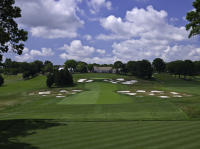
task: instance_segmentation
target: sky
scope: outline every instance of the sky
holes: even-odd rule
[[[25,44],[25,48],[22,55],[18,55],[12,52],[5,54],[4,58],[11,58],[16,61],[23,61],[30,62],[36,60],[40,60],[42,61],[49,60],[56,64],[62,65],[66,60],[73,59],[90,63],[109,64],[119,60],[125,63],[126,62],[132,60],[139,60],[146,59],[150,61],[158,57],[167,61],[191,59],[192,60],[200,60],[200,41],[198,36],[188,39],[189,32],[185,31],[185,25],[188,23],[185,18],[186,14],[193,9],[192,4],[193,0],[109,0],[16,0],[16,5],[20,7],[22,11],[22,17],[16,20],[18,23],[20,28],[23,28],[28,31],[29,37]]]

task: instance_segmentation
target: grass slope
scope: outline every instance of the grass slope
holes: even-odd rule
[[[73,96],[69,96],[68,99],[57,99],[54,97],[28,96],[30,92],[46,89],[45,80],[45,76],[39,76],[31,80],[23,81],[20,76],[6,76],[5,85],[0,88],[0,108],[3,108],[0,112],[0,148],[5,149],[20,149],[24,148],[29,149],[62,149],[66,148],[71,149],[128,149],[136,148],[143,149],[195,149],[200,148],[200,94],[199,89],[200,87],[199,78],[192,81],[187,81],[175,78],[166,74],[159,74],[155,75],[155,80],[148,81],[129,76],[123,76],[112,74],[76,74],[73,79],[85,78],[89,79],[98,78],[110,78],[114,79],[119,78],[136,79],[140,82],[134,85],[118,85],[102,83],[79,84],[69,89],[82,89],[88,91]],[[147,96],[142,98],[116,94],[115,90],[130,90],[134,92],[140,89],[148,91],[153,90],[175,91],[192,95],[191,97],[164,99]],[[60,90],[54,88],[51,90]]]
[[[12,120],[10,121],[0,121],[0,128],[4,133],[0,133],[0,137],[7,136],[7,139],[4,140],[0,139],[0,148],[6,149],[11,148],[20,149],[24,148],[29,149],[71,149],[91,149],[134,149],[132,148],[146,149],[196,149],[200,148],[200,121],[154,121],[112,122],[71,122],[63,121],[41,120]],[[12,123],[16,125],[6,125]]]

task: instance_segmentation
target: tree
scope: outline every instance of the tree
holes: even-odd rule
[[[55,70],[54,75],[54,82],[56,86],[63,86],[72,85],[73,83],[73,78],[69,71],[65,69],[62,70],[58,71],[60,70]]]
[[[0,86],[2,86],[4,82],[4,79],[0,73]]]
[[[93,72],[94,68],[94,65],[92,64],[88,64],[88,70],[91,72]]]
[[[49,73],[47,77],[46,84],[49,88],[54,84],[54,75],[50,73]]]
[[[184,66],[183,73],[184,77],[189,76],[193,76],[195,73],[195,67],[194,63],[190,60],[185,60],[184,63],[183,68]]]
[[[24,48],[24,43],[27,39],[28,38],[28,34],[27,31],[18,28],[18,24],[15,21],[15,19],[21,17],[21,11],[19,7],[13,6],[15,2],[14,0],[1,0],[0,3],[0,62],[2,58],[2,53],[4,53],[8,52],[9,48],[10,48],[16,53],[20,55],[22,52]]]
[[[142,77],[143,78],[148,77],[149,80],[152,76],[153,70],[153,69],[150,62],[147,60],[141,60],[143,61],[138,61],[137,64],[137,69],[136,67],[137,72],[137,76]]]
[[[53,63],[49,61],[45,61],[44,64],[43,71],[42,69],[43,73],[49,73],[47,72],[53,73],[53,67],[54,69]]]
[[[186,26],[186,30],[190,30],[189,38],[191,38],[193,36],[200,34],[200,0],[195,0],[193,3],[194,10],[191,11],[187,13],[186,18],[189,22]]]
[[[36,68],[36,72],[38,73],[41,72],[44,66],[42,61],[37,60],[32,63],[34,64]]]
[[[158,73],[166,71],[165,70],[166,66],[165,62],[161,59],[160,58],[156,58],[155,60],[154,58],[153,65],[154,68]]]
[[[69,69],[67,68],[72,69],[74,70],[72,71],[75,71],[77,66],[77,62],[74,60],[67,60],[64,65],[65,69]]]
[[[119,73],[120,73],[120,72],[123,67],[123,63],[120,61],[116,61],[114,64],[114,68],[118,70],[115,72]]]
[[[129,61],[126,65],[128,72],[132,74],[133,75],[137,75],[137,62],[133,61]]]
[[[76,68],[77,71],[81,73],[87,73],[88,72],[86,63],[80,62],[79,62]]]

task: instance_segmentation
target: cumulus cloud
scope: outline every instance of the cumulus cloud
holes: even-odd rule
[[[102,55],[106,53],[106,51],[101,49],[97,49],[96,52]]]
[[[124,39],[138,38],[157,39],[176,41],[180,41],[183,40],[187,38],[187,32],[185,31],[185,27],[177,27],[169,24],[166,19],[168,15],[166,11],[163,10],[159,11],[155,10],[152,6],[149,6],[145,9],[134,8],[130,11],[127,11],[124,19],[111,15],[106,18],[101,19],[100,22],[101,26],[112,33],[110,35],[106,35],[102,34],[97,37],[97,39],[105,40]]]
[[[83,26],[84,22],[78,17],[76,13],[77,9],[77,3],[81,1],[77,0],[61,0],[57,1],[53,0],[17,0],[16,3],[22,10],[22,17],[19,21],[21,25],[29,27],[31,32],[33,36],[37,37],[50,38],[65,38],[63,37],[73,38],[77,36],[77,29]]]
[[[32,49],[34,50],[29,50],[28,48],[24,48],[23,53],[24,54],[15,56],[16,61],[22,62],[26,61],[30,61],[36,58],[38,59],[38,57],[49,57],[54,55],[54,53],[51,48],[41,48],[41,50],[36,50]]]
[[[60,54],[60,58],[64,60],[70,59],[74,59],[78,61],[84,61],[90,63],[109,63],[114,61],[114,58],[110,56],[104,56],[105,53],[106,55],[106,51],[102,49],[95,49],[94,47],[83,45],[81,41],[79,40],[75,40],[71,42],[70,45],[65,45],[62,47],[58,49],[63,50],[64,50],[64,53]],[[99,55],[94,56],[95,52],[99,54]]]
[[[83,36],[84,39],[88,41],[92,40],[92,36],[88,34],[87,34]]]
[[[103,7],[107,8],[109,11],[112,7],[112,5],[111,1],[103,0],[88,0],[87,3],[90,8],[90,12],[93,14],[97,14],[95,13],[99,12],[99,10]]]
[[[62,53],[60,56],[60,58],[65,59],[70,59],[81,60],[86,57],[88,57],[92,55],[94,53],[95,49],[94,47],[86,46],[84,46],[80,40],[75,40],[73,41],[72,41],[70,45],[65,45],[59,49],[66,51],[64,52],[66,53]]]
[[[116,43],[113,44],[113,55],[114,55],[119,59],[125,62],[129,61],[130,60],[136,60],[147,59],[152,61],[154,59],[158,57],[162,58],[166,61],[171,61],[180,59],[182,60],[187,59],[198,60],[200,56],[200,50],[197,46],[188,44],[189,45],[183,45],[179,44],[171,45],[166,41],[162,40],[152,40],[141,39],[137,40],[127,40],[122,42]]]

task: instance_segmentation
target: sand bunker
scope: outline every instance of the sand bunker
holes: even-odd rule
[[[151,96],[152,96],[156,95],[153,93],[148,94]]]
[[[68,91],[66,90],[60,90],[60,93],[68,93]]]
[[[56,98],[64,98],[66,96],[56,96]]]
[[[79,79],[77,82],[81,83],[87,80],[88,79]]]
[[[151,91],[151,93],[164,93],[164,91],[163,91],[153,90],[155,91]]]
[[[174,92],[169,92],[174,95],[178,95],[180,93]]]
[[[145,93],[147,91],[143,90],[138,90],[135,92],[140,93]]]
[[[137,94],[135,93],[124,93],[131,96],[135,96]]]
[[[174,95],[173,97],[181,98],[183,96],[179,95]]]
[[[82,90],[71,90],[74,92],[82,92]]]
[[[124,81],[124,78],[117,78],[119,79],[115,79],[118,81]]]
[[[113,84],[117,84],[117,82],[113,81],[110,82]]]
[[[169,96],[158,96],[161,98],[169,98]]]
[[[93,80],[86,80],[88,81],[84,81],[87,83],[93,82]]]
[[[122,84],[129,85],[130,85],[134,84],[138,82],[137,80],[132,80],[128,81],[122,82]]]
[[[51,94],[51,91],[47,91],[43,92],[38,92],[39,95],[47,95]]]

